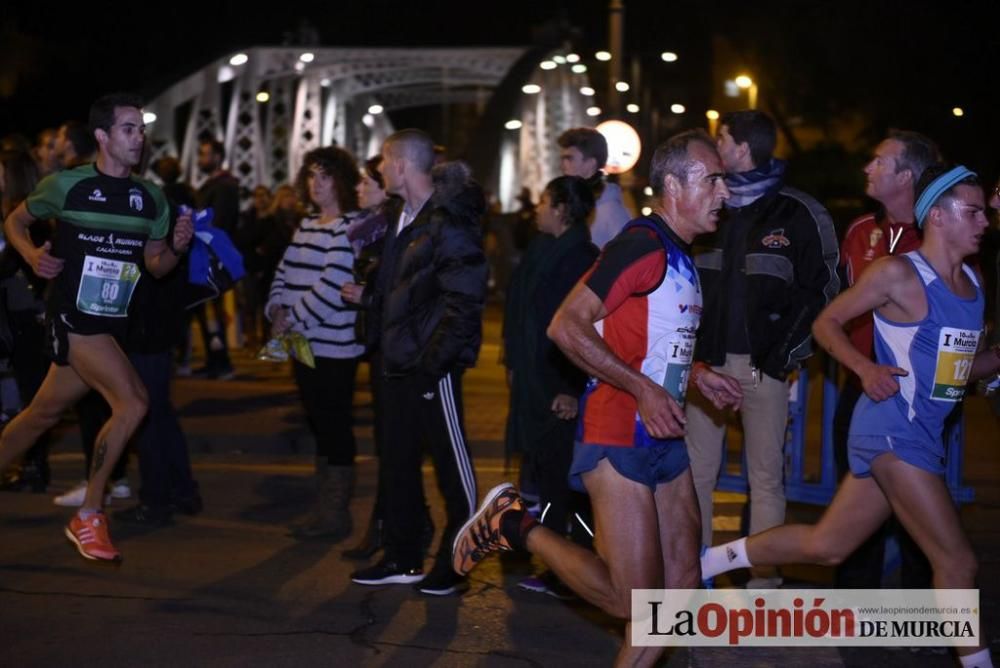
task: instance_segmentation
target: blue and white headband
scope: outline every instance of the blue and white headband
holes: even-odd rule
[[[978,175],[962,165],[958,165],[935,179],[927,186],[915,203],[914,211],[917,228],[922,228],[926,217],[930,210],[943,193],[970,176]]]

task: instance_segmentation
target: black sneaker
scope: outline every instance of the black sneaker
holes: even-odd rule
[[[466,577],[458,575],[449,565],[441,567],[436,566],[415,588],[422,594],[437,596],[446,596],[463,592],[468,588]]]
[[[171,510],[185,515],[194,516],[202,512],[203,508],[203,502],[199,493],[191,496],[174,498],[171,502],[170,506]]]
[[[419,582],[424,579],[422,567],[405,568],[390,560],[383,559],[374,565],[354,572],[351,576],[352,582],[363,585],[408,584]]]
[[[112,516],[117,520],[122,521],[130,524],[154,527],[166,526],[172,523],[170,508],[162,506],[152,506],[145,504],[138,504],[138,505],[122,510],[115,512]]]

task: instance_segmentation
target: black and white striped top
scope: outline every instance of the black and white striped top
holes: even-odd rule
[[[265,313],[274,305],[281,305],[289,309],[292,322],[291,330],[303,333],[309,339],[314,356],[329,358],[349,358],[361,356],[365,348],[356,340],[355,323],[358,311],[344,304],[339,291],[345,282],[353,281],[354,254],[345,232],[353,217],[349,214],[326,224],[319,224],[318,218],[305,219],[300,224],[277,269]]]

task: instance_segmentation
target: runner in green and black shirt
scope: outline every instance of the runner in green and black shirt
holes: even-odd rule
[[[99,146],[97,162],[49,176],[3,223],[7,239],[41,277],[52,279],[47,301],[47,327],[53,362],[43,383],[30,405],[9,424],[0,437],[0,470],[25,451],[91,388],[101,393],[112,409],[112,416],[97,436],[93,467],[84,504],[64,532],[85,558],[119,561],[121,555],[111,544],[102,507],[105,486],[114,464],[146,413],[146,390],[118,343],[125,334],[129,305],[138,282],[165,275],[174,267],[193,236],[190,216],[180,217],[168,241],[170,215],[166,199],[156,186],[130,174],[140,161],[144,142],[142,102],[134,96],[121,94],[102,97],[90,109],[90,123]],[[28,236],[28,226],[38,219],[56,219],[54,240],[36,248]]]

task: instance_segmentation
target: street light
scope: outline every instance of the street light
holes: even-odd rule
[[[758,88],[756,83],[748,74],[739,74],[734,80],[736,84],[740,89],[747,90],[748,94],[748,105],[750,109],[756,109],[757,103]]]
[[[666,52],[661,53],[661,59],[665,62],[676,62],[678,59],[678,55],[674,52],[668,51],[664,51]]]
[[[715,136],[717,132],[717,128],[720,115],[718,111],[713,109],[707,110],[705,115],[708,120],[709,124],[709,134]]]

